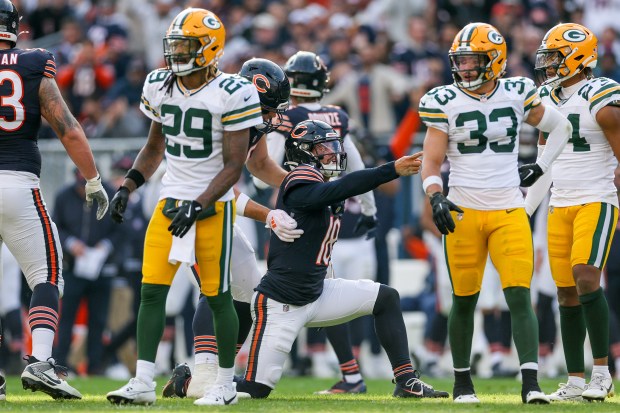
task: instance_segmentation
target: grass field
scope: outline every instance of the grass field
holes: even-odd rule
[[[567,403],[544,406],[525,406],[519,400],[520,383],[513,379],[475,380],[476,388],[482,403],[474,406],[456,405],[449,399],[431,400],[396,399],[390,396],[394,386],[386,380],[367,380],[369,391],[366,395],[343,396],[317,396],[312,393],[330,386],[334,381],[305,378],[285,378],[279,383],[278,388],[267,400],[252,400],[242,399],[234,406],[212,408],[194,406],[191,400],[183,399],[163,399],[159,397],[164,380],[158,381],[158,399],[156,404],[150,407],[132,406],[113,406],[105,398],[105,393],[122,386],[124,382],[98,378],[84,379],[73,379],[70,383],[82,392],[84,399],[80,401],[54,401],[45,394],[27,392],[22,389],[19,377],[9,377],[7,385],[7,400],[0,403],[0,411],[41,412],[143,411],[166,412],[218,410],[234,412],[272,413],[281,412],[291,413],[296,412],[420,412],[516,412],[543,412],[620,412],[620,397],[610,398],[604,403]],[[452,380],[428,380],[437,388],[452,391]],[[557,381],[544,380],[541,384],[544,391],[551,392],[557,387]]]

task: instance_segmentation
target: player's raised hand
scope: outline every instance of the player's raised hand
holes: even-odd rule
[[[424,152],[418,152],[411,155],[404,156],[395,161],[396,173],[401,176],[408,176],[413,175],[418,173],[421,167],[422,163],[421,158]]]

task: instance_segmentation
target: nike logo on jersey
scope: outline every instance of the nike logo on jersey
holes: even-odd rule
[[[252,96],[253,95],[248,95],[250,96],[244,97],[244,102],[247,102]]]
[[[507,213],[509,214],[517,210],[517,208],[513,208],[515,209],[507,209],[506,212]]]

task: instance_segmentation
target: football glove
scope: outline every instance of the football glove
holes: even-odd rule
[[[442,234],[447,235],[451,232],[454,232],[455,224],[450,212],[451,211],[455,211],[459,213],[464,213],[459,207],[449,200],[440,192],[436,192],[430,197],[430,201],[432,208],[433,221],[438,229]]]
[[[101,220],[105,215],[108,209],[109,203],[108,196],[102,184],[101,178],[99,174],[96,177],[88,180],[85,185],[85,194],[88,207],[92,207],[93,201],[97,201],[97,211],[96,216],[97,220]]]
[[[378,221],[375,215],[367,215],[361,214],[355,225],[353,230],[354,234],[359,234],[361,235],[366,234],[366,240],[370,239],[375,238],[376,234],[377,227]]]
[[[167,210],[171,214],[176,214],[173,219],[168,229],[172,234],[172,235],[181,238],[187,233],[196,220],[198,216],[203,209],[202,205],[193,199],[191,202],[184,202],[178,207]]]
[[[535,183],[544,173],[541,167],[536,163],[531,163],[522,165],[518,168],[521,187],[529,187]]]
[[[284,242],[294,242],[294,240],[300,237],[305,232],[301,229],[296,229],[298,223],[283,210],[276,209],[270,211],[267,216],[265,227],[271,229],[280,240]]]
[[[123,222],[123,215],[126,209],[129,197],[130,192],[127,187],[121,186],[114,196],[110,204],[111,217],[113,221],[119,224]]]

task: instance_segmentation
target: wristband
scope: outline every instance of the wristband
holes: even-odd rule
[[[89,179],[87,179],[87,182],[90,183],[98,183],[96,182],[101,181],[101,178],[99,174],[97,174],[96,177]]]
[[[427,178],[423,180],[423,191],[426,193],[428,187],[434,184],[436,184],[440,186],[443,191],[443,181],[441,177],[436,175],[432,175],[427,177]]]
[[[250,200],[250,198],[245,194],[240,192],[236,200],[236,215],[241,216],[245,216],[244,213],[246,206]]]
[[[125,178],[132,179],[135,183],[137,188],[144,184],[145,183],[145,179],[142,173],[136,169],[130,169],[125,176]]]

